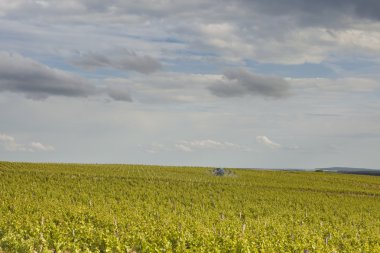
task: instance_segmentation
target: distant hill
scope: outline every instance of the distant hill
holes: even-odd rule
[[[331,172],[348,174],[352,174],[369,175],[380,176],[380,170],[363,168],[342,167],[341,167],[331,167],[327,168],[316,168],[315,171],[327,172]]]

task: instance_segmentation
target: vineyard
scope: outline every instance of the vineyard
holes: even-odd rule
[[[212,168],[147,166],[141,165],[110,165],[50,164],[0,162],[0,252],[302,252],[380,252],[380,177],[311,172],[271,171],[231,169],[224,176],[214,176]]]

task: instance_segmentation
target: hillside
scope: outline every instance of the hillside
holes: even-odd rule
[[[376,176],[380,176],[380,170],[371,169],[361,168],[343,167],[330,167],[328,168],[319,168],[315,170],[317,171],[332,172],[348,174],[367,175]]]
[[[0,252],[190,252],[380,252],[380,178],[330,173],[227,169],[229,173],[223,176],[214,176],[212,168],[148,166],[140,165],[42,164],[0,162]]]

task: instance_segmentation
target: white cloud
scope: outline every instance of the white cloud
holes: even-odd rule
[[[180,143],[176,143],[174,146],[177,150],[185,152],[192,152],[193,150],[192,148],[184,144]]]
[[[264,145],[273,149],[278,149],[282,147],[281,145],[269,139],[268,137],[264,136],[257,136],[256,139],[258,142]]]
[[[197,150],[219,150],[234,149],[236,150],[243,149],[243,147],[237,144],[231,143],[232,142],[217,141],[209,139],[204,139],[206,140],[198,140],[186,141],[184,140],[179,142],[175,144],[175,148],[178,150],[187,152],[191,152]]]
[[[203,140],[193,140],[189,141],[185,140],[178,141],[174,143],[165,144],[159,143],[152,143],[149,145],[141,146],[146,152],[151,153],[156,153],[164,151],[174,151],[189,152],[193,152],[201,150],[234,150],[247,151],[251,151],[251,149],[234,143],[223,141],[217,141],[209,139],[205,139]]]
[[[33,150],[38,151],[53,151],[54,149],[54,147],[50,145],[43,144],[39,142],[33,142],[29,145]]]
[[[13,142],[15,141],[14,137],[8,135],[2,134],[0,134],[0,141],[5,142]]]
[[[0,134],[0,142],[6,150],[11,151],[27,151],[27,148],[24,146],[26,145],[18,144],[13,136],[11,136],[4,134]]]
[[[53,151],[54,147],[50,145],[43,144],[40,142],[33,142],[26,144],[22,143],[18,143],[14,137],[9,135],[3,134],[0,133],[0,142],[7,151],[15,152],[19,151],[24,152],[47,151]]]

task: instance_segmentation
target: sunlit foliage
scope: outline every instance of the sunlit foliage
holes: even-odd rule
[[[100,165],[21,163],[0,162],[0,252],[380,252],[380,177],[307,172],[268,171],[231,169],[223,176],[215,176],[212,168],[146,166],[142,165]]]

